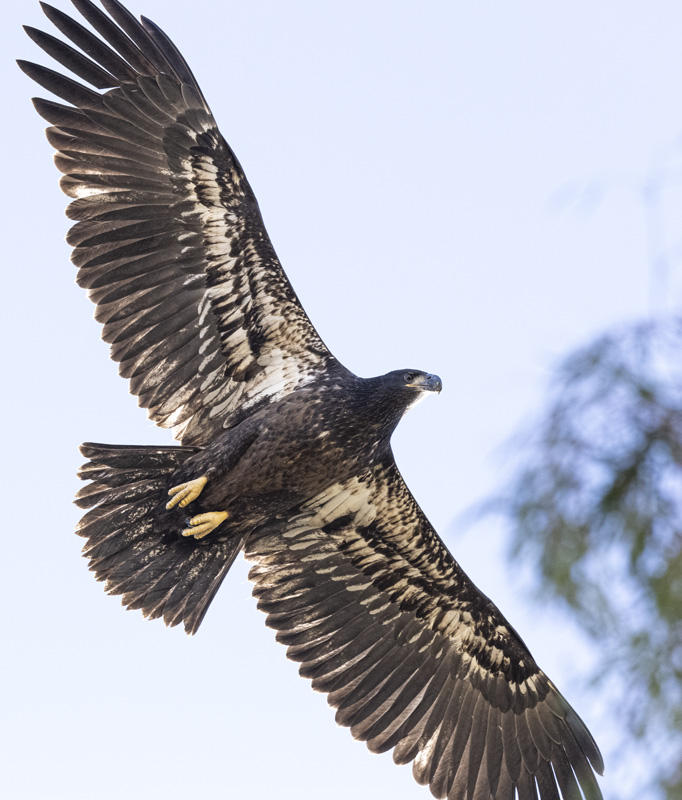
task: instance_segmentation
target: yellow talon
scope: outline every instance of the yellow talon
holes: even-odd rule
[[[199,478],[183,483],[171,488],[168,493],[172,498],[166,505],[166,509],[169,510],[179,504],[180,507],[184,507],[198,498],[207,482],[206,476],[200,476]]]
[[[216,511],[203,513],[195,516],[190,519],[190,527],[182,530],[182,536],[187,537],[192,536],[197,539],[203,538],[216,528],[230,515],[225,511]]]

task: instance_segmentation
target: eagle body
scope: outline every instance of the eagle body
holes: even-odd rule
[[[208,485],[191,507],[191,515],[221,507],[228,511],[229,517],[213,539],[250,532],[269,518],[279,517],[332,485],[372,470],[376,464],[391,458],[390,438],[402,415],[421,393],[419,389],[402,386],[402,375],[423,375],[414,370],[408,370],[366,380],[347,372],[315,382],[280,400],[256,411],[220,435],[208,446],[189,456],[169,480],[175,485],[198,475],[207,475]],[[178,509],[178,530],[187,525],[189,512]],[[434,387],[441,384],[434,376],[424,376],[432,379]],[[168,524],[168,516],[160,522]]]
[[[396,763],[413,763],[413,776],[437,797],[452,800],[600,800],[595,774],[603,771],[602,755],[585,725],[531,655],[520,637],[494,604],[468,578],[424,514],[402,478],[391,451],[390,437],[405,411],[428,392],[440,392],[440,378],[417,370],[398,370],[369,380],[354,375],[327,349],[303,309],[274,251],[246,176],[222,134],[187,62],[164,32],[148,19],[137,20],[118,0],[73,0],[83,23],[42,2],[42,9],[64,39],[29,27],[29,37],[74,77],[27,61],[18,62],[26,74],[58,99],[33,99],[38,113],[45,119],[73,225],[68,234],[79,283],[88,293],[118,369],[153,421],[174,433],[179,445],[162,447],[84,443],[83,487],[75,500],[85,511],[78,528],[91,571],[128,607],[194,633],[239,552],[252,562],[253,591],[269,625],[316,690],[326,693],[338,720],[374,752],[392,751]]]
[[[379,462],[390,456],[390,437],[403,414],[419,393],[416,389],[403,390],[386,376],[366,380],[346,372],[333,380],[317,381],[280,400],[257,411],[220,435],[207,447],[188,458],[171,480],[177,484],[198,474],[206,474],[210,481],[191,511],[225,508],[231,516],[224,535],[228,535],[233,526],[254,528],[260,521],[283,514],[336,483],[370,470]]]

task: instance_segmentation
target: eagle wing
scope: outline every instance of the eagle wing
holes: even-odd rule
[[[246,546],[247,558],[256,562],[250,573],[258,603],[291,658],[301,663],[300,673],[337,708],[336,719],[375,752],[391,750],[396,763],[412,762],[416,781],[429,785],[435,797],[508,800],[573,800],[602,798],[592,770],[603,771],[601,755],[587,728],[545,674],[538,667],[521,639],[495,606],[464,574],[424,515],[390,457],[374,469],[333,486],[304,505],[292,517],[253,534]]]
[[[328,351],[306,315],[282,269],[263,224],[257,202],[236,157],[220,133],[211,112],[186,62],[166,35],[146,18],[140,24],[117,0],[102,0],[108,16],[87,0],[74,0],[74,5],[102,38],[58,10],[42,3],[49,20],[81,51],[37,29],[25,29],[41,48],[94,89],[34,63],[19,62],[25,73],[69,105],[40,99],[33,100],[38,111],[51,125],[46,135],[57,151],[56,164],[64,174],[60,187],[74,199],[66,213],[76,222],[68,234],[80,285],[88,290],[118,369],[153,421],[170,428],[183,444],[202,445],[256,407],[283,396],[321,375],[344,369]]]

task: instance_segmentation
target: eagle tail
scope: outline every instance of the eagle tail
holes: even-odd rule
[[[122,596],[123,605],[131,609],[140,609],[148,619],[162,617],[168,626],[173,626],[183,622],[186,631],[192,634],[196,632],[210,603],[244,542],[242,537],[197,540],[180,537],[177,527],[170,529],[165,505],[172,476],[187,458],[199,450],[191,447],[155,447],[110,445],[87,443],[81,446],[81,452],[88,460],[79,471],[79,477],[90,482],[77,495],[75,502],[82,508],[90,509],[80,521],[76,532],[86,539],[83,552],[98,580],[104,581],[107,593]]]

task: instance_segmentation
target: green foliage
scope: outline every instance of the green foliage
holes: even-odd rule
[[[512,556],[537,565],[544,595],[550,594],[568,606],[594,638],[603,657],[591,680],[615,698],[612,711],[625,731],[650,750],[652,769],[650,788],[656,787],[670,799],[682,796],[680,757],[682,750],[682,360],[682,318],[664,322],[641,324],[608,334],[566,358],[555,375],[548,409],[528,440],[507,491],[495,504],[509,520],[512,537]]]

